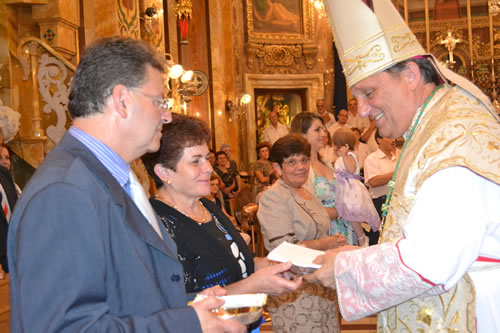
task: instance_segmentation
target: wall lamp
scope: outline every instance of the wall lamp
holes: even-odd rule
[[[230,120],[236,119],[239,120],[246,112],[246,105],[250,104],[251,99],[251,95],[246,93],[241,93],[238,97],[234,102],[230,100],[226,100],[225,103],[225,108],[230,117]]]

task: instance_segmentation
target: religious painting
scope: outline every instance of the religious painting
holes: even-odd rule
[[[279,121],[287,127],[289,128],[291,121],[296,114],[306,110],[306,93],[305,89],[292,89],[288,90],[268,89],[255,89],[255,102],[257,125],[257,142],[262,142],[264,130],[269,124],[269,113],[273,110],[277,112]]]
[[[280,45],[301,44],[311,42],[314,38],[314,30],[313,9],[309,0],[246,0],[247,27],[248,35],[248,39],[250,43],[263,43]]]
[[[261,33],[302,33],[302,15],[301,0],[252,0],[253,10],[253,24],[254,32]]]

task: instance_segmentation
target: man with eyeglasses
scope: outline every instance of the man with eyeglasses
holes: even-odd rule
[[[110,38],[98,41],[86,50],[73,78],[69,99],[69,110],[74,123],[57,146],[51,151],[28,184],[13,216],[9,231],[8,246],[11,269],[10,281],[11,301],[11,326],[13,332],[77,332],[82,331],[105,332],[243,332],[245,327],[235,322],[220,319],[210,311],[223,303],[212,296],[188,308],[184,284],[182,264],[177,260],[176,246],[157,219],[135,175],[130,169],[129,163],[147,152],[155,152],[159,147],[163,124],[172,119],[164,98],[164,61],[148,44],[132,39]],[[222,294],[221,288],[209,290],[211,294]]]

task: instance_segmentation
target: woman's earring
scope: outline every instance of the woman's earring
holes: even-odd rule
[[[170,178],[169,180],[168,178],[166,182],[169,186],[171,183]]]

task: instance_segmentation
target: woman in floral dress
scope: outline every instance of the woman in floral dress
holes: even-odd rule
[[[320,200],[327,211],[331,221],[331,227],[330,234],[332,235],[337,233],[345,236],[347,243],[351,245],[358,245],[357,237],[350,222],[339,218],[335,208],[336,190],[336,181],[331,163],[323,161],[319,154],[319,150],[324,147],[325,137],[328,135],[322,119],[319,115],[309,112],[302,112],[295,116],[291,124],[291,133],[298,133],[303,135],[311,145],[311,155],[309,179],[307,184],[308,190],[315,193]]]

